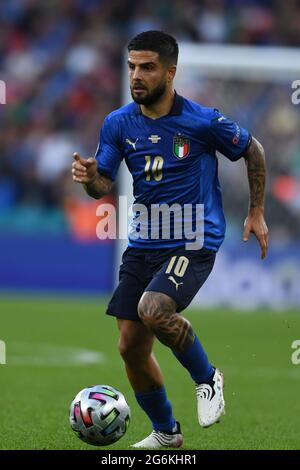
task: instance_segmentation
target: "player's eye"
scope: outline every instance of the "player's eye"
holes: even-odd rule
[[[154,68],[152,64],[146,64],[143,68],[148,71],[150,70],[154,70],[152,69]]]

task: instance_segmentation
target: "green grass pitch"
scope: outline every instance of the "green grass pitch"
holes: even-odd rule
[[[136,404],[117,350],[118,335],[115,320],[104,315],[105,304],[103,300],[37,298],[2,296],[0,303],[1,320],[0,327],[0,339],[6,342],[7,355],[7,365],[0,365],[0,426],[1,432],[0,449],[98,449],[81,442],[70,428],[68,418],[69,405],[76,393],[86,386],[96,384],[108,384],[120,389],[125,395],[132,411],[132,420],[126,435],[108,449],[128,449],[130,444],[145,437],[151,430],[148,420]],[[212,362],[225,373],[226,414],[220,423],[208,429],[201,429],[197,423],[194,387],[187,373],[164,346],[157,344],[155,350],[164,374],[169,397],[172,402],[176,418],[181,422],[184,438],[184,449],[300,449],[300,365],[293,365],[291,361],[292,350],[291,345],[295,339],[300,339],[300,314],[294,311],[242,313],[225,310],[213,310],[189,309],[184,313],[192,323],[207,351]],[[87,364],[84,359],[90,355],[89,350],[103,353],[104,362]],[[74,364],[71,356],[74,349]]]

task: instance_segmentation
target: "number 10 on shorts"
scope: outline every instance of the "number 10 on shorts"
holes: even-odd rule
[[[166,274],[170,274],[172,272],[177,276],[179,277],[183,277],[185,273],[189,263],[189,259],[187,257],[183,256],[173,256],[170,261],[165,272]]]

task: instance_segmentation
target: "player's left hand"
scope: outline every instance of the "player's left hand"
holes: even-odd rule
[[[261,259],[264,259],[266,257],[268,248],[268,228],[265,221],[264,216],[263,209],[259,208],[251,208],[246,219],[245,218],[244,226],[243,239],[245,242],[249,240],[250,233],[253,233],[256,237],[260,245],[261,251]]]

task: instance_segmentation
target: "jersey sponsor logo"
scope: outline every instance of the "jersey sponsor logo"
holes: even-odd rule
[[[160,139],[161,141],[161,137],[157,135],[150,135],[150,137],[148,137],[148,141],[149,139],[154,145],[154,143],[158,143],[159,141]]]
[[[181,159],[185,158],[189,155],[190,149],[190,140],[182,135],[179,134],[173,137],[173,152],[176,158]]]
[[[134,142],[129,139],[127,137],[125,142],[132,146],[135,151],[136,151],[136,143],[137,145],[138,138],[134,141],[136,142]]]

